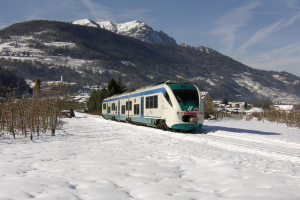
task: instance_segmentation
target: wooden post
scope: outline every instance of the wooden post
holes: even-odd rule
[[[23,118],[24,123],[23,121],[24,125],[24,133],[25,135],[23,136],[27,137],[26,124],[26,111],[23,116],[24,120]]]
[[[39,116],[39,112],[38,110],[37,117],[37,129],[36,127],[37,133],[37,137],[39,137],[39,122],[40,124]]]
[[[55,132],[57,120],[57,109],[58,108],[54,107],[53,118],[52,117],[53,123],[52,121],[51,135],[54,136],[55,136]]]
[[[11,111],[11,126],[10,130],[13,135],[14,140],[15,138],[14,125],[13,121],[14,123],[13,114],[13,108]]]

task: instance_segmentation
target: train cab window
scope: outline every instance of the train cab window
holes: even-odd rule
[[[131,111],[132,109],[132,101],[127,101],[126,104],[126,111],[129,111],[127,110]]]
[[[172,104],[171,100],[168,93],[166,92],[168,91],[165,91],[164,96],[167,101],[171,106],[172,107],[173,107]]]
[[[110,113],[110,106],[108,106],[108,113]]]
[[[106,110],[106,103],[104,103],[103,106],[103,110]]]
[[[116,109],[115,107],[115,103],[112,103],[111,110],[112,108],[112,111]]]
[[[125,105],[122,105],[121,108],[121,114],[125,114]]]
[[[173,90],[173,92],[175,96],[179,103],[188,104],[186,103],[191,104],[199,105],[199,98],[197,90],[181,89],[177,90]]]
[[[158,96],[156,95],[154,96],[146,97],[146,106],[147,110],[149,108],[158,108]]]
[[[139,115],[139,104],[135,104],[134,107],[134,113],[135,115]]]

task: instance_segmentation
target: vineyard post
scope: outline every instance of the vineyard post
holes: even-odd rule
[[[34,112],[35,104],[34,106],[35,102],[35,96],[38,95],[39,95],[40,89],[40,81],[41,80],[37,79],[34,87],[33,94],[32,108],[32,112],[31,127],[31,140],[33,140],[33,136],[34,122]]]
[[[5,130],[4,129],[4,112],[2,108],[1,113],[1,131]]]
[[[15,138],[14,125],[13,111],[13,106],[11,109],[11,118],[10,131],[13,135],[14,140]]]
[[[57,109],[58,108],[54,107],[53,116],[52,120],[53,120],[52,124],[51,133],[52,136],[55,136],[55,132],[57,119]]]
[[[24,136],[27,137],[26,124],[26,111],[23,116],[24,126]]]

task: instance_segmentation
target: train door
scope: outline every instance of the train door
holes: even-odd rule
[[[144,97],[141,97],[141,107],[140,105],[141,109],[141,122],[144,122]]]
[[[106,117],[108,117],[108,101],[106,104]]]
[[[118,112],[117,110],[118,114],[118,119],[120,119],[120,99],[118,102]]]

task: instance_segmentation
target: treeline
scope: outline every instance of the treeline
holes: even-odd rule
[[[266,110],[262,113],[255,113],[254,116],[259,118],[259,120],[267,120],[271,122],[280,123],[286,124],[287,127],[292,128],[300,128],[300,110],[292,109],[294,110],[286,111],[270,110]]]

